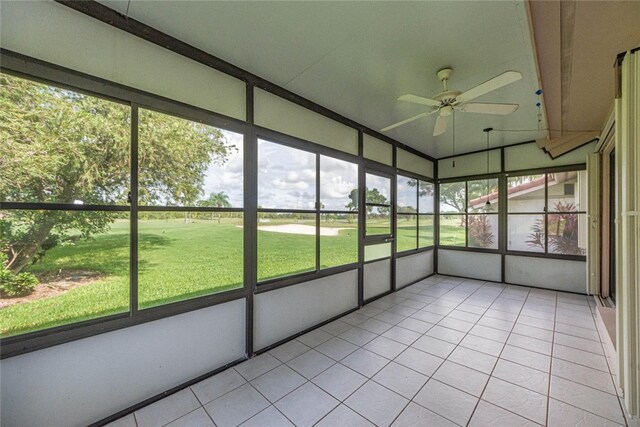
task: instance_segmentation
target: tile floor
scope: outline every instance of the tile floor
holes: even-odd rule
[[[135,412],[111,424],[115,426],[333,426],[576,426],[618,426],[626,423],[594,319],[595,302],[590,298],[573,294],[442,276],[434,276],[376,301],[357,311]]]

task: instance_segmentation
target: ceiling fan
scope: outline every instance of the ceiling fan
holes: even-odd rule
[[[435,123],[433,135],[438,136],[446,131],[448,118],[455,109],[462,112],[505,115],[510,114],[517,110],[519,104],[487,103],[471,103],[470,101],[480,96],[519,80],[523,77],[519,71],[507,71],[475,87],[464,92],[449,90],[447,83],[453,72],[452,68],[446,68],[438,71],[437,76],[443,83],[443,91],[436,95],[432,99],[410,94],[401,95],[397,100],[428,106],[432,109],[381,129],[382,132],[387,131],[429,115],[439,113]]]

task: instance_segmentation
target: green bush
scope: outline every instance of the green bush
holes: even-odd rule
[[[38,284],[38,279],[31,273],[22,273],[15,275],[8,270],[4,266],[0,266],[0,296],[7,297],[16,297],[30,294]]]

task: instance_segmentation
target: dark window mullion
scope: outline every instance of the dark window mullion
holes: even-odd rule
[[[465,243],[464,247],[466,248],[470,247],[468,245],[468,213],[468,181],[465,181],[465,185],[464,206],[464,212],[465,226],[464,224],[465,230]]]
[[[421,180],[417,179],[416,182],[416,215],[417,213],[416,222],[416,249],[420,247],[420,234],[419,236],[420,228],[420,196],[419,198]]]
[[[321,251],[320,242],[320,210],[321,206],[320,193],[320,154],[316,153],[316,217],[316,272],[320,271],[320,249]]]
[[[132,104],[131,119],[131,138],[130,179],[130,241],[130,316],[135,317],[138,311],[138,183],[138,170],[139,166],[138,161],[138,131],[139,111],[137,105]]]

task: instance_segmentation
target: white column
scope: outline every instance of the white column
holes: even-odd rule
[[[640,245],[638,231],[638,225],[640,206],[640,53],[627,53],[622,63],[621,97],[616,100],[616,146],[618,211],[616,215],[616,239],[619,244],[616,249],[617,266],[618,312],[617,318],[618,350],[620,373],[620,385],[624,392],[624,403],[629,413],[636,417],[640,416]]]
[[[600,295],[600,268],[601,264],[600,237],[600,204],[601,200],[600,196],[601,158],[599,153],[593,153],[588,155],[587,160],[587,183],[580,182],[580,174],[578,177],[578,188],[583,188],[583,184],[587,184],[588,191],[587,202],[587,244],[587,268],[588,272],[587,285],[587,293],[593,295]],[[583,193],[581,189],[579,196],[581,197]],[[581,199],[579,203],[585,203]]]

